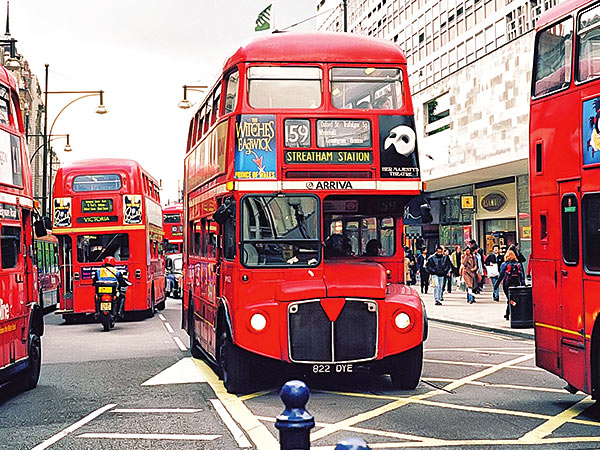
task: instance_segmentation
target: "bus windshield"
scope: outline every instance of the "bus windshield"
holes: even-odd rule
[[[264,195],[249,195],[242,200],[242,263],[247,266],[314,266],[318,264],[320,259],[320,238],[318,204],[318,199],[310,195],[292,195],[286,196]]]
[[[98,262],[102,262],[107,256],[112,256],[118,261],[124,261],[129,259],[129,236],[123,232],[116,234],[107,234],[81,235],[77,237],[77,259],[79,263]]]

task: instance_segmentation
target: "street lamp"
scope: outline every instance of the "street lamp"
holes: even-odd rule
[[[67,152],[71,152],[72,148],[70,145],[70,134],[58,134],[54,135],[48,135],[48,143],[56,139],[62,138],[66,138],[67,142],[63,151]],[[31,163],[36,155],[44,146],[43,142],[32,154],[29,159]],[[30,134],[29,137],[43,137],[43,135],[39,134]]]
[[[190,90],[190,91],[203,92],[208,87],[199,85],[195,86],[191,85],[183,85],[183,99],[179,102],[178,107],[182,109],[189,109],[192,105],[192,104],[187,98],[187,91]]]
[[[48,175],[48,148],[49,138],[52,134],[54,126],[59,116],[72,104],[84,98],[98,95],[100,100],[95,112],[101,115],[106,114],[107,110],[103,102],[104,90],[90,91],[48,91],[48,72],[49,64],[45,64],[45,81],[44,102],[45,108],[44,121],[43,164],[42,187],[42,214],[45,215],[47,214]],[[52,123],[49,134],[48,131],[48,94],[83,94],[68,103],[57,115]],[[50,173],[52,173],[52,161],[50,161]],[[71,149],[67,142],[67,148]]]

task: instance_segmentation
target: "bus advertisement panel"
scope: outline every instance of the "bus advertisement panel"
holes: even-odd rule
[[[164,245],[165,254],[175,254],[182,253],[183,241],[183,204],[179,203],[163,206]]]
[[[117,268],[127,274],[132,285],[126,292],[125,312],[144,311],[151,316],[156,308],[164,309],[164,275],[162,211],[160,206],[159,185],[136,161],[122,159],[96,159],[75,162],[60,168],[56,174],[53,196],[53,233],[58,236],[60,246],[59,257],[61,270],[63,303],[57,313],[62,314],[66,321],[73,321],[77,315],[94,313],[95,309],[92,277],[95,270],[101,266],[104,259],[111,255],[117,262]]]
[[[19,389],[31,389],[37,385],[41,366],[41,337],[43,333],[43,324],[42,311],[38,304],[37,275],[33,258],[34,234],[33,227],[34,205],[32,194],[32,180],[26,144],[24,127],[19,99],[19,88],[15,79],[4,67],[0,67],[0,343],[0,384],[13,380]],[[46,234],[42,222],[37,222],[35,228],[41,235]]]
[[[579,390],[591,394],[594,399],[600,399],[600,262],[598,247],[600,240],[600,152],[600,64],[600,49],[597,38],[600,28],[600,6],[592,1],[572,0],[557,5],[542,15],[537,23],[532,78],[529,144],[532,253],[531,260],[536,352],[536,364],[567,381],[567,389],[572,392]]]
[[[421,184],[413,114],[405,57],[397,45],[381,40],[346,34],[294,33],[261,36],[246,44],[228,59],[221,75],[190,122],[185,164],[184,209],[184,280],[183,325],[189,335],[193,356],[205,356],[217,363],[229,392],[248,392],[274,366],[286,362],[301,370],[317,373],[349,373],[362,366],[391,375],[394,386],[410,390],[418,384],[422,366],[423,342],[427,334],[427,318],[419,295],[404,283],[403,216],[406,207],[420,207]]]

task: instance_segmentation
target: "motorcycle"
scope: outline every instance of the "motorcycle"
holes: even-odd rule
[[[110,331],[110,329],[114,327],[117,316],[118,318],[120,300],[125,297],[127,286],[120,287],[117,280],[112,280],[108,281],[95,281],[95,319],[102,324],[104,331]]]

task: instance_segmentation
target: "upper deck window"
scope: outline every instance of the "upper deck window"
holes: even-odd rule
[[[571,59],[573,32],[572,18],[568,18],[539,33],[536,37],[536,43],[534,67],[533,82],[533,96],[539,96],[547,94],[563,89],[569,85],[571,78]]]
[[[356,67],[346,68],[338,67],[331,69],[330,75],[331,81],[331,96],[332,104],[335,108],[346,109],[376,109],[383,110],[400,109],[403,103],[402,98],[403,90],[401,69],[386,68]]]
[[[8,88],[0,85],[0,124],[5,125],[9,125],[10,123],[11,106],[10,103],[10,96]]]
[[[307,108],[311,109],[318,108],[322,102],[322,70],[317,67],[275,66],[255,66],[248,69],[248,95],[250,106],[257,108]]]
[[[600,76],[600,7],[598,5],[590,9],[579,14],[577,30],[578,45],[577,60],[577,81],[585,81]]]
[[[73,191],[78,192],[105,191],[113,191],[121,189],[121,179],[119,175],[115,174],[98,174],[96,175],[81,175],[74,178],[73,183]]]
[[[239,77],[239,72],[236,70],[232,72],[227,76],[224,109],[224,114],[231,113],[235,108],[237,104],[238,91]]]

